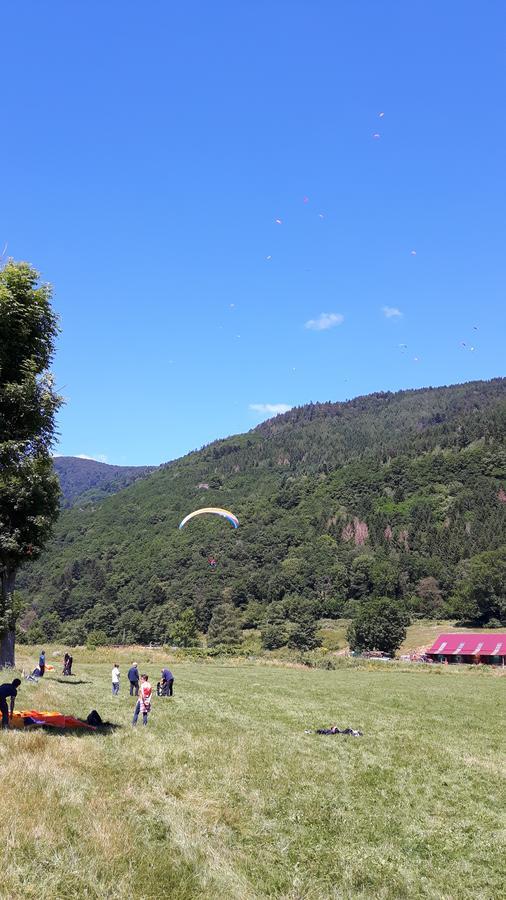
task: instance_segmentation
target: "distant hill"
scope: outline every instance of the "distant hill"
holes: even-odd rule
[[[72,506],[78,498],[84,502],[92,502],[100,500],[107,496],[118,492],[140,478],[144,477],[156,468],[152,466],[117,466],[78,457],[61,457],[54,457],[54,467],[58,475],[63,495],[62,506],[67,508]]]
[[[65,622],[72,622],[80,635],[97,628],[115,640],[167,640],[174,621],[188,607],[195,611],[199,628],[206,630],[216,604],[228,600],[237,608],[245,625],[282,621],[298,598],[313,605],[319,615],[350,615],[366,597],[385,594],[411,610],[439,616],[466,580],[495,565],[492,554],[505,552],[506,537],[506,378],[454,386],[369,395],[343,403],[318,403],[300,407],[268,421],[249,432],[215,442],[141,478],[96,506],[79,504],[61,514],[51,546],[20,573],[19,586],[32,603],[31,613],[48,637]],[[220,506],[233,510],[241,522],[236,532],[222,519],[202,517],[180,532],[177,525],[186,513],[202,506]],[[498,610],[506,586],[494,575]]]

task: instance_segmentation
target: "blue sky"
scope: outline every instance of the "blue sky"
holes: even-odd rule
[[[18,0],[2,9],[2,105],[0,242],[15,259],[29,259],[52,284],[63,328],[54,369],[67,403],[60,417],[59,453],[94,456],[118,464],[160,463],[218,437],[250,429],[274,408],[321,400],[341,400],[372,391],[445,384],[504,375],[505,277],[505,10],[502,2],[467,3],[435,0],[365,0],[359,4],[292,0],[186,2],[111,0]]]

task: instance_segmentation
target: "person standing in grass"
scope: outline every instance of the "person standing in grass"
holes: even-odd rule
[[[39,667],[40,677],[43,677],[44,675],[46,663],[45,658],[45,652],[46,651],[42,650],[39,657]]]
[[[148,716],[151,710],[151,704],[152,688],[149,682],[147,674],[141,675],[140,696],[136,704],[132,724],[132,726],[136,726],[139,714],[142,712],[143,721],[143,725],[147,726]]]
[[[139,671],[136,663],[134,661],[128,671],[128,678],[130,685],[130,697],[135,693],[136,698],[139,693]]]
[[[120,682],[120,670],[118,664],[114,664],[112,671],[112,695],[114,696],[119,694]]]
[[[2,714],[2,728],[9,728],[9,708],[7,702],[7,697],[10,697],[10,716],[11,718],[14,710],[15,699],[17,695],[17,689],[21,684],[21,680],[16,678],[10,683],[5,683],[0,686],[0,710]]]

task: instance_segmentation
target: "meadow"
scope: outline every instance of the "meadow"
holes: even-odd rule
[[[73,679],[61,679],[61,666],[36,685],[22,682],[17,708],[55,709],[84,718],[93,707],[119,727],[109,733],[3,732],[0,736],[2,791],[0,838],[3,859],[0,897],[12,899],[42,897],[189,900],[195,898],[286,898],[292,900],[331,898],[504,898],[505,814],[504,696],[506,681],[496,669],[385,664],[340,664],[334,672],[237,660],[173,663],[161,651],[135,650],[135,659],[155,684],[162,663],[169,662],[176,677],[174,699],[155,698],[148,728],[130,726],[134,703],[127,690],[126,673],[133,650],[75,651]],[[333,724],[361,729],[363,737],[321,736],[304,731]],[[120,696],[111,697],[110,670],[116,660],[123,671]],[[19,647],[18,666],[33,667],[38,648]]]

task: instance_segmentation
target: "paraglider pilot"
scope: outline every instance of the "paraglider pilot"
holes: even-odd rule
[[[9,728],[9,708],[7,702],[7,697],[10,697],[10,714],[11,718],[14,710],[15,700],[17,694],[17,689],[21,684],[21,680],[16,678],[10,683],[5,683],[0,686],[0,708],[2,715],[2,728]]]

